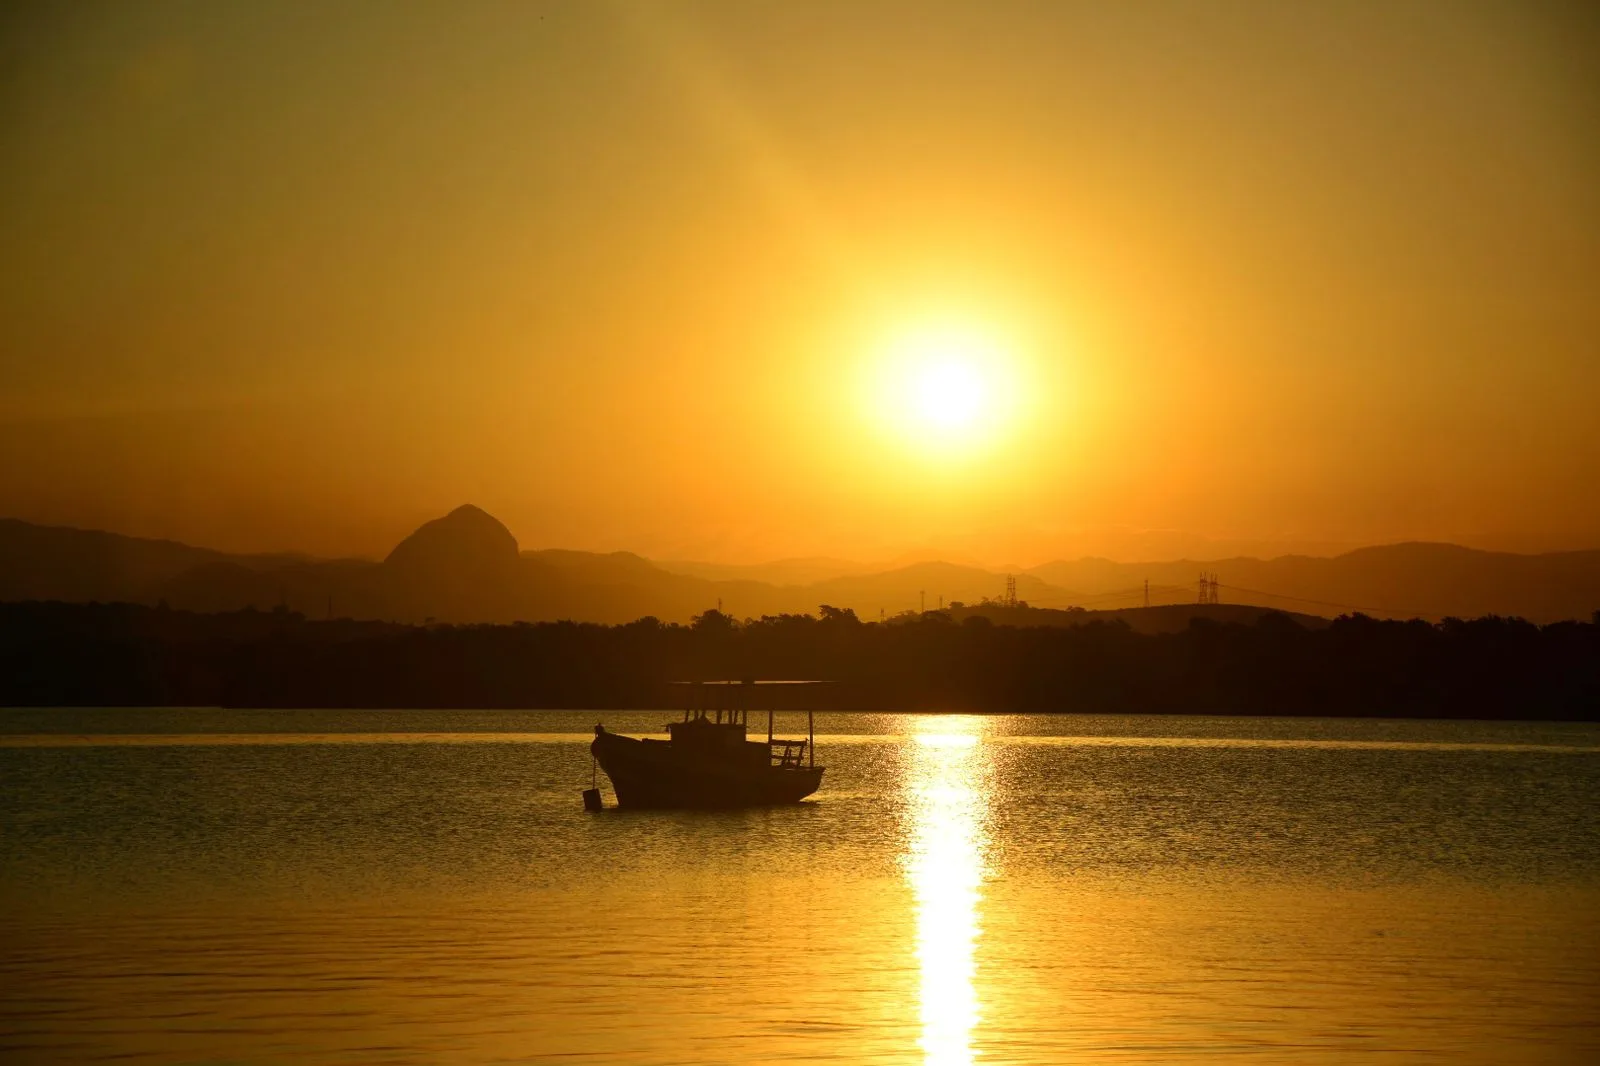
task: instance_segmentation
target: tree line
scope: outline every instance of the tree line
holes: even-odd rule
[[[668,681],[724,679],[821,679],[839,682],[816,697],[819,707],[930,711],[1325,715],[1594,720],[1600,717],[1600,618],[1540,626],[1515,618],[1382,621],[1354,613],[1321,628],[1305,628],[1286,616],[1267,614],[1252,626],[1197,620],[1178,633],[1145,635],[1112,621],[1057,628],[998,625],[978,616],[956,623],[940,611],[890,623],[862,622],[851,611],[823,605],[817,614],[785,614],[741,621],[711,610],[685,625],[645,618],[623,625],[572,623],[419,626],[345,620],[312,621],[286,610],[204,614],[134,604],[0,603],[0,703],[9,706],[211,706],[353,708],[642,708],[674,705]]]

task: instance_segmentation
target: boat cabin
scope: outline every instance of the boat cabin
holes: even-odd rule
[[[781,769],[814,768],[814,711],[807,705],[807,736],[804,740],[779,738],[774,735],[774,704],[792,702],[802,686],[828,684],[820,681],[741,681],[700,681],[671,683],[683,693],[684,717],[667,725],[672,745],[685,750],[748,760],[750,764]],[[766,710],[766,741],[748,740],[748,717],[751,709],[759,704]]]

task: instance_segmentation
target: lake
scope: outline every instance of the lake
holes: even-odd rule
[[[13,1062],[290,1063],[1101,1063],[1570,1063],[1600,1060],[1600,728],[1595,725],[1304,719],[1042,716],[818,715],[818,760],[829,768],[814,801],[788,808],[723,813],[583,811],[592,727],[657,736],[670,713],[123,710],[0,710],[0,1057]],[[779,715],[779,735],[804,735],[804,716]]]

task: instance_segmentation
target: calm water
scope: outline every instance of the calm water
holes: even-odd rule
[[[1600,1059],[1600,727],[1250,719],[818,716],[820,760],[830,767],[814,803],[753,813],[583,813],[578,792],[590,782],[590,713],[111,711],[0,711],[0,1058],[16,1062],[772,1063],[1314,1062],[1573,1063]],[[665,713],[604,714],[610,729],[655,734]]]

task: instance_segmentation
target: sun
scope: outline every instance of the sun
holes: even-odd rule
[[[881,346],[868,399],[868,415],[905,445],[924,455],[945,457],[975,453],[1000,437],[1015,401],[1015,369],[1006,347],[994,333],[968,323],[925,322],[896,329]]]
[[[987,400],[987,384],[979,368],[958,352],[947,354],[934,351],[931,356],[912,370],[913,379],[908,383],[915,415],[925,424],[947,430],[955,430],[971,425],[983,411]]]

